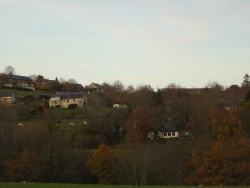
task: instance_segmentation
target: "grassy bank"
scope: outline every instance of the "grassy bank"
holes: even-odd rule
[[[64,188],[130,188],[134,187],[139,188],[143,187],[144,188],[163,188],[167,186],[139,186],[121,185],[102,185],[94,184],[90,185],[84,184],[63,184],[45,183],[0,183],[1,186],[0,187],[3,188],[59,188],[57,187]],[[171,188],[169,185],[168,188]]]
[[[45,183],[0,183],[0,187],[3,188],[59,188],[57,187],[62,188],[179,188],[177,187],[184,188],[188,188],[197,187],[195,186],[140,186],[122,185],[102,185],[94,184],[90,185],[84,184],[63,184]],[[221,188],[224,186],[210,186],[208,187],[210,188]],[[234,186],[234,188],[240,187],[241,188],[246,188],[249,186]],[[204,188],[209,186],[202,186]]]

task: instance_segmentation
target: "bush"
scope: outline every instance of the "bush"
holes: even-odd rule
[[[69,106],[68,104],[68,109],[75,109],[79,106],[76,104],[70,104]]]

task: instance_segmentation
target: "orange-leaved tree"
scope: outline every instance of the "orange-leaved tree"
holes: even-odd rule
[[[147,138],[147,132],[152,126],[152,122],[151,111],[150,107],[146,105],[141,105],[143,106],[137,106],[132,112],[125,125],[127,132],[127,141],[129,144],[136,145],[142,144]]]
[[[198,184],[207,185],[250,185],[250,161],[249,157],[250,151],[250,146],[248,142],[245,137],[244,124],[239,120],[240,115],[240,111],[237,109],[232,109],[224,115],[223,119],[217,116],[218,123],[213,119],[212,123],[217,125],[212,125],[214,132],[216,136],[215,140],[211,143],[210,147],[203,152],[199,152],[199,155],[194,154],[189,160],[189,164],[193,170],[191,174],[187,177],[186,182],[191,185],[200,185]],[[214,113],[212,117],[217,117]]]
[[[90,168],[91,174],[96,176],[97,177],[98,177],[100,185],[101,184],[109,184],[113,183],[112,170],[113,164],[114,164],[116,160],[116,156],[115,153],[112,152],[111,148],[107,145],[102,143],[102,144],[98,146],[98,148],[94,151],[93,155],[89,160],[86,165]]]
[[[36,182],[40,180],[42,173],[42,169],[43,163],[41,159],[37,153],[36,152],[28,151],[24,151],[22,152],[17,154],[15,158],[8,160],[3,161],[4,171],[4,175],[6,179],[6,180],[15,182],[18,181]]]

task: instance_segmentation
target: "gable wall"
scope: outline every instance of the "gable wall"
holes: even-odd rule
[[[60,99],[60,106],[63,108],[69,108],[67,107],[71,104],[77,104],[78,106],[78,107],[82,108],[84,104],[84,100],[81,98],[77,99]]]

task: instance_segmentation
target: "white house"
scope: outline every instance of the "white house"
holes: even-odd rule
[[[175,138],[179,137],[179,133],[175,125],[169,123],[167,124],[166,124],[157,129],[152,129],[148,131],[148,139],[155,139],[157,137],[166,139],[171,138]]]
[[[179,133],[176,127],[176,126],[169,124],[167,124],[163,126],[162,125],[161,129],[158,130],[158,136],[161,138],[175,138],[179,137]]]
[[[8,91],[1,92],[0,90],[0,103],[6,105],[10,105],[14,103],[15,103],[15,96],[14,92],[6,92]]]
[[[9,81],[9,83],[8,84],[4,84],[5,87],[11,87],[24,89],[29,90],[35,91],[34,83],[31,78],[25,76],[21,76],[17,75],[8,74],[6,75]]]
[[[76,107],[82,108],[87,105],[87,99],[85,95],[81,93],[60,93],[51,97],[49,101],[49,106],[52,107],[57,107],[68,108],[69,106],[70,105],[75,104],[78,106]]]
[[[115,104],[114,103],[113,108],[124,108],[125,109],[129,107],[126,105],[119,104]]]

